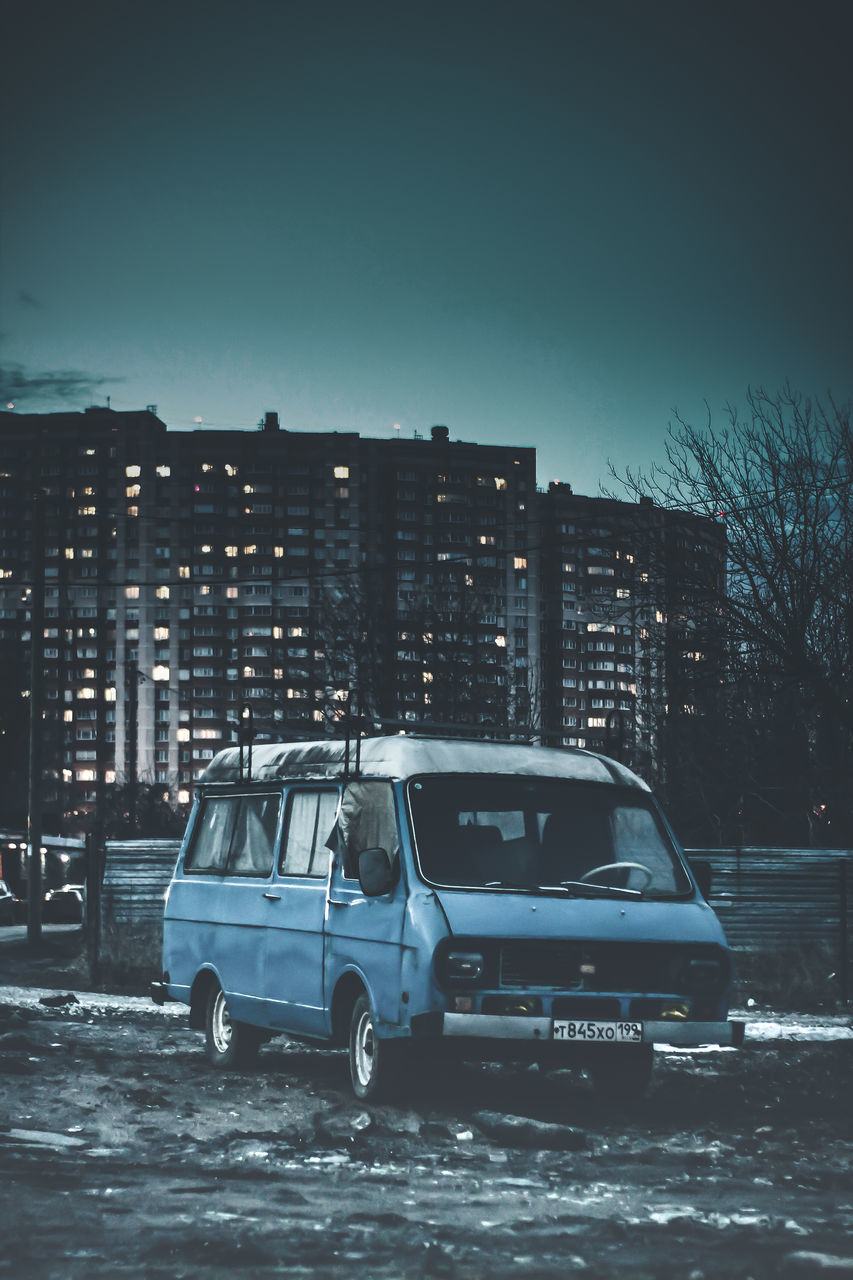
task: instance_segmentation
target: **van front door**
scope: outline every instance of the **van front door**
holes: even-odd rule
[[[345,972],[356,972],[364,982],[381,1033],[390,1034],[405,1021],[405,999],[401,990],[402,940],[407,895],[400,871],[400,835],[393,787],[389,781],[356,779],[348,782],[342,801],[337,832],[336,853],[330,883],[325,962],[328,1002],[332,999],[335,984]],[[391,892],[377,897],[365,897],[357,877],[358,852],[368,848],[382,848],[396,874]]]
[[[332,830],[338,808],[339,792],[338,788],[296,787],[289,790],[278,868],[268,890],[271,908],[266,927],[265,986],[267,1017],[270,1027],[308,1034],[323,1034],[326,1029],[323,964],[325,915],[331,854],[326,842]]]

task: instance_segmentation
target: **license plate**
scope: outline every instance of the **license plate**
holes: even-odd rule
[[[553,1039],[566,1042],[601,1043],[641,1043],[643,1038],[643,1023],[632,1021],[601,1021],[553,1020]]]

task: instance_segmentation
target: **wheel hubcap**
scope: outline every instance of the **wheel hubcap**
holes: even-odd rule
[[[211,1021],[212,1036],[216,1050],[220,1053],[226,1052],[230,1046],[232,1038],[232,1024],[226,1008],[224,995],[220,989],[215,1001]]]
[[[366,1086],[370,1081],[374,1072],[375,1050],[375,1039],[372,1018],[369,1011],[365,1011],[361,1016],[357,1025],[355,1038],[354,1055],[356,1073],[360,1083]]]

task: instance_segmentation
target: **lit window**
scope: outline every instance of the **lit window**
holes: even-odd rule
[[[238,554],[238,547],[234,545],[227,545],[224,549],[226,556],[231,557],[236,557]]]
[[[201,544],[200,550],[202,554],[210,554],[213,549],[212,544]]]
[[[165,478],[170,476],[171,472],[170,466],[167,464],[161,464],[156,467],[156,474],[161,477]]]
[[[154,637],[155,641],[164,641],[169,639],[169,626],[156,626],[154,629]]]
[[[201,463],[201,470],[206,473],[213,470],[213,464],[209,463]]]
[[[104,694],[104,698],[106,702],[116,702],[116,688],[112,686],[106,688]]]
[[[239,588],[232,586],[228,586],[226,589],[226,598],[233,599],[237,599],[239,594]]]
[[[94,687],[88,686],[83,686],[77,690],[77,698],[84,700],[93,700],[96,696],[96,691]]]
[[[177,732],[177,740],[180,742],[188,742],[190,739],[190,730],[187,728],[179,728]]]
[[[334,477],[337,479],[348,479],[350,472],[348,466],[336,466],[334,469]]]
[[[274,556],[277,558],[282,558],[284,555],[284,547],[280,545],[276,545],[274,548]]]
[[[163,664],[158,664],[153,667],[152,674],[153,681],[163,681],[168,682],[170,675],[170,670],[168,666]]]
[[[126,477],[131,478],[138,478],[141,474],[141,467],[138,465],[127,465],[125,471]]]
[[[243,486],[243,492],[246,494],[254,494],[254,488],[251,484],[247,484]]]
[[[503,635],[497,635],[495,639],[495,646],[502,648],[506,648],[506,637]]]
[[[156,588],[155,594],[158,599],[169,599],[170,595],[170,590],[168,586],[160,586]]]
[[[179,789],[178,794],[178,803],[184,805],[189,804],[190,800],[190,794],[188,790],[183,789]]]
[[[125,595],[127,599],[138,599],[140,594],[140,590],[138,586],[127,586],[125,589]]]
[[[184,579],[189,579],[191,575],[190,567],[186,565],[181,565],[178,569],[179,578]]]
[[[130,498],[136,498],[140,496],[141,492],[141,486],[138,484],[134,484],[126,486],[126,496]]]
[[[75,550],[71,547],[65,547],[65,558],[69,560],[73,560],[75,555]]]
[[[523,556],[514,556],[514,567],[516,570],[527,569],[527,558]]]
[[[63,718],[65,722],[73,722],[74,716],[73,710],[68,709],[63,712]]]
[[[257,553],[257,546],[253,544],[243,546],[243,555],[253,555]]]

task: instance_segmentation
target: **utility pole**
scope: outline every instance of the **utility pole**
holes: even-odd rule
[[[27,935],[31,945],[41,942],[42,922],[42,897],[43,891],[41,853],[42,839],[42,773],[44,606],[44,560],[43,517],[44,493],[38,490],[33,497],[30,608],[30,690],[27,841],[29,850],[28,885],[28,912]]]
[[[126,665],[125,683],[128,702],[128,718],[126,756],[126,767],[130,818],[133,834],[136,835],[138,771],[138,698],[141,675],[136,661],[129,661]]]

